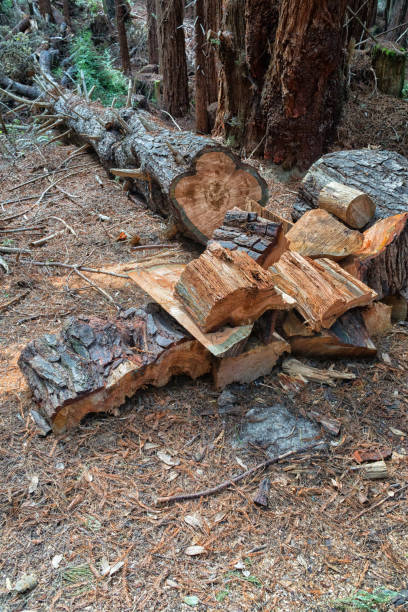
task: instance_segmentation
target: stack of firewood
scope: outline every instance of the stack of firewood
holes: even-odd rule
[[[375,205],[367,194],[333,181],[320,190],[319,208],[306,212],[294,225],[248,200],[244,209],[234,208],[226,213],[222,226],[215,230],[202,255],[186,265],[158,261],[136,267],[128,276],[154,300],[146,309],[133,310],[113,322],[90,318],[72,320],[58,336],[47,335],[30,343],[22,352],[19,363],[44,414],[52,424],[54,431],[61,432],[77,424],[87,412],[112,411],[147,383],[162,387],[173,375],[187,374],[193,378],[211,372],[218,390],[233,382],[248,383],[270,372],[283,353],[324,358],[374,356],[377,350],[371,337],[390,330],[393,313],[401,312],[402,292],[408,284],[408,212],[382,219],[363,232],[359,231],[373,219]]]

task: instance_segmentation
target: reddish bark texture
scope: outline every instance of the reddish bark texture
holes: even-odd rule
[[[267,124],[264,156],[288,169],[294,166],[305,169],[324,152],[327,143],[334,136],[336,125],[340,117],[343,98],[343,84],[342,71],[345,32],[344,23],[347,0],[311,0],[305,3],[294,0],[282,0],[273,56],[267,76],[263,94],[262,105]]]
[[[213,31],[218,29],[220,9],[220,0],[196,0],[195,7],[196,11],[195,16],[195,95],[196,121],[196,130],[201,133],[208,133],[210,130],[210,120],[208,112],[208,105],[216,101],[218,93],[217,82],[217,72],[215,52],[211,44],[207,39],[207,33],[209,30]]]
[[[131,67],[130,60],[127,37],[125,23],[126,9],[124,4],[124,0],[115,0],[115,7],[116,23],[119,43],[120,49],[121,63],[122,69],[125,74],[130,75],[131,71]]]
[[[163,79],[162,106],[167,112],[176,117],[185,115],[189,108],[189,102],[184,30],[182,27],[184,14],[184,0],[156,0],[156,11],[158,23],[158,34],[160,69]]]
[[[148,37],[148,45],[149,63],[154,64],[159,64],[158,40],[157,31],[156,6],[155,0],[147,0],[147,15]]]
[[[44,18],[48,15],[50,21],[53,21],[53,16],[52,12],[51,1],[49,0],[39,0],[39,10],[41,14]]]
[[[391,7],[388,28],[394,28],[399,25],[401,26],[394,30],[387,35],[387,39],[396,42],[397,40],[399,44],[406,47],[408,43],[407,23],[408,21],[408,0],[395,0]]]

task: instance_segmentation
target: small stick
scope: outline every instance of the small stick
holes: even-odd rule
[[[63,230],[60,230],[55,232],[35,241],[30,242],[30,246],[34,246],[34,247],[43,245],[44,244],[50,240],[65,233],[66,229],[65,227]]]
[[[161,112],[167,115],[168,116],[179,131],[182,131],[181,127],[179,125],[175,120],[170,113],[162,109],[161,108]]]
[[[0,233],[17,233],[29,231],[42,230],[43,228],[44,227],[36,226],[33,226],[29,227],[24,227],[7,229],[0,228]]]
[[[119,311],[122,309],[115,303],[115,302],[111,296],[104,290],[97,285],[87,277],[79,271],[77,267],[74,267],[74,272],[84,280],[89,283],[92,287],[100,293]]]
[[[76,233],[71,226],[66,223],[62,218],[55,216],[50,216],[49,218],[57,220],[64,224],[67,229],[75,236],[77,237],[77,235]]]
[[[12,253],[10,254],[17,253],[21,253],[28,254],[32,252],[28,249],[24,249],[13,247],[0,246],[0,252],[7,253]]]
[[[6,310],[11,306],[14,304],[18,303],[20,301],[30,293],[29,291],[26,291],[2,304],[0,304],[0,312],[4,312]]]
[[[380,506],[386,502],[394,498],[387,496],[388,497],[384,498],[378,502],[367,508],[366,508],[359,513],[355,516],[350,519],[350,522],[353,522],[358,519],[363,515],[368,512]],[[398,491],[395,491],[395,494],[399,493],[408,488],[408,484],[399,488]]]
[[[53,267],[60,267],[69,269],[73,270],[77,269],[82,270],[86,272],[98,274],[103,274],[121,278],[129,278],[127,274],[122,274],[104,270],[92,268],[80,265],[67,264],[62,262],[57,262],[51,261],[42,262],[30,260],[24,260],[23,259],[19,260],[19,264],[20,263],[38,266]]]
[[[158,249],[171,248],[175,246],[176,245],[170,244],[150,244],[146,245],[143,245],[132,247],[131,248],[132,251],[147,250],[154,249]]]
[[[58,135],[53,138],[46,143],[45,146],[47,146],[52,143],[58,140],[63,138],[71,133],[71,128],[61,134]]]
[[[126,103],[126,107],[131,107],[131,103],[132,85],[132,80],[133,79],[129,78],[128,87],[127,98]]]
[[[156,500],[156,504],[174,502],[178,502],[195,499],[206,496],[212,495],[220,492],[232,485],[238,482],[260,470],[265,469],[271,465],[276,463],[288,457],[307,452],[320,445],[324,444],[323,440],[310,445],[291,451],[273,457],[242,473],[237,476],[225,481],[218,486],[200,491],[195,493],[177,495],[165,497],[160,497]]]
[[[28,184],[29,184],[46,177],[58,173],[65,172],[68,170],[65,168],[61,168],[39,175],[38,175],[27,181],[19,184],[9,189],[9,191],[13,191]],[[96,164],[93,162],[87,165],[79,164],[80,165],[70,167],[69,170],[79,169],[86,169],[91,167]],[[30,199],[35,199],[32,195]],[[15,200],[18,201],[20,200]]]

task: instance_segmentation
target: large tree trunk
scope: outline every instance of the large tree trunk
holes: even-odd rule
[[[129,52],[126,29],[125,22],[125,11],[124,0],[115,0],[115,10],[116,22],[119,44],[122,70],[126,75],[130,75],[131,71],[130,57]]]
[[[250,153],[260,142],[264,133],[264,126],[259,110],[259,102],[265,75],[270,59],[270,53],[276,31],[279,0],[248,0],[244,3],[240,0],[228,0],[224,8],[220,34],[215,41],[222,67],[215,133],[224,137],[231,146],[238,147]]]
[[[189,107],[187,68],[185,49],[185,41],[183,25],[184,7],[184,0],[156,0],[156,10],[158,22],[158,30],[160,69],[163,78],[162,87],[163,85],[162,104],[164,109],[172,115],[178,117],[187,114]]]
[[[340,116],[344,94],[342,73],[343,49],[345,34],[344,22],[347,0],[337,0],[300,2],[296,0],[282,0],[273,58],[270,65],[264,90],[262,104],[267,123],[264,157],[288,168],[296,166],[302,169],[306,168],[323,153],[328,143],[335,136],[335,129]]]
[[[39,0],[38,5],[39,3],[39,8],[41,15],[45,18],[49,19],[50,21],[54,21],[53,16],[51,4],[51,0]]]
[[[81,98],[66,93],[54,103],[55,111],[66,117],[65,123],[83,141],[90,143],[107,169],[118,168],[117,175],[135,178],[135,188],[144,195],[150,207],[165,215],[172,215],[182,231],[203,244],[211,237],[214,230],[222,224],[226,211],[236,206],[244,205],[247,196],[265,205],[267,198],[266,183],[251,166],[244,165],[236,156],[213,140],[189,132],[171,131],[147,112],[124,109],[119,112],[87,105]]]
[[[407,30],[408,26],[407,24],[408,20],[408,0],[395,0],[391,11],[388,26],[388,30],[400,25],[401,26],[386,35],[386,39],[396,42],[405,47],[408,45],[408,34]]]
[[[149,64],[159,64],[158,39],[157,30],[156,4],[155,0],[147,0],[147,15],[148,37],[148,48]]]

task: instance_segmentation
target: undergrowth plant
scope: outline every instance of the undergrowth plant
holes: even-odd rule
[[[358,591],[352,596],[335,600],[332,604],[336,610],[348,612],[348,611],[363,610],[369,612],[379,612],[389,610],[389,606],[398,593],[385,588],[386,587],[380,587],[371,593],[363,590]]]
[[[111,105],[113,98],[117,98],[117,105],[121,106],[127,96],[127,80],[121,71],[113,67],[113,61],[109,49],[106,49],[101,52],[97,49],[92,41],[90,30],[85,30],[78,36],[72,44],[72,52],[74,56],[74,63],[78,71],[78,80],[81,69],[83,73],[86,85],[88,90],[95,86],[93,97],[94,99],[99,98],[104,105]]]

